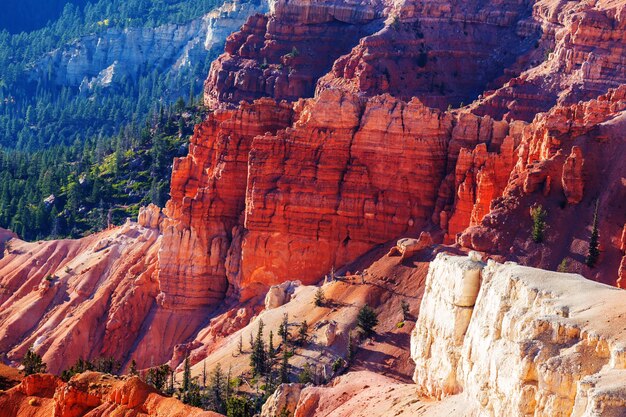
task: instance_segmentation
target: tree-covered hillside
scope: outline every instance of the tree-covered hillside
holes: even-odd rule
[[[187,154],[188,137],[193,133],[194,126],[204,118],[205,112],[201,106],[187,105],[182,100],[173,106],[148,117],[145,123],[137,125],[128,125],[109,138],[92,138],[69,145],[59,145],[33,151],[0,150],[0,225],[11,229],[24,239],[30,240],[51,238],[78,237],[101,230],[111,224],[122,224],[127,217],[136,218],[139,208],[150,203],[163,207],[169,196],[169,187],[173,158]]]
[[[26,239],[78,236],[103,228],[109,220],[118,223],[137,212],[139,205],[154,202],[162,206],[168,197],[172,157],[185,153],[186,140],[202,113],[193,103],[195,94],[199,93],[214,55],[203,57],[203,61],[180,71],[174,79],[160,68],[145,67],[134,77],[128,77],[107,88],[96,85],[88,91],[55,82],[54,67],[42,75],[32,69],[53,50],[70,45],[82,36],[92,34],[103,35],[119,29],[152,28],[168,23],[185,23],[201,16],[225,2],[221,0],[24,0],[2,18],[11,20],[12,27],[0,30],[0,227],[10,228]],[[16,29],[23,17],[20,13],[30,13],[33,19]],[[32,30],[39,18],[46,20],[39,29]],[[55,9],[60,3],[63,7],[54,19]],[[31,6],[38,10],[31,14]]]
[[[100,0],[96,2],[88,2],[83,8],[67,2],[60,18],[38,30],[13,35],[6,31],[0,32],[0,146],[29,151],[48,146],[67,144],[95,136],[111,136],[125,123],[142,120],[150,111],[154,111],[161,105],[171,103],[181,96],[187,97],[190,91],[199,92],[213,57],[209,56],[199,65],[181,70],[178,79],[171,80],[157,68],[145,68],[137,77],[124,79],[114,88],[96,88],[86,93],[75,87],[60,85],[54,82],[55,75],[52,67],[43,75],[34,77],[32,71],[34,64],[47,53],[83,35],[91,33],[102,33],[116,27],[152,27],[171,22],[184,22],[200,16],[224,2],[219,0]]]
[[[63,10],[66,4],[71,3],[81,7],[87,4],[88,0],[5,0],[0,15],[0,30],[6,30],[10,33],[16,33],[38,29],[50,22],[56,20]]]

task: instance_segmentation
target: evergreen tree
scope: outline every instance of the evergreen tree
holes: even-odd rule
[[[232,374],[232,368],[230,365],[228,371],[226,378],[225,391],[224,395],[225,403],[226,401],[227,403],[231,396],[231,386],[232,382],[231,378]]]
[[[171,371],[169,365],[165,364],[160,366],[151,368],[147,371],[145,382],[155,387],[157,390],[162,391],[166,388],[167,380],[170,375]]]
[[[378,318],[376,312],[370,307],[366,303],[360,310],[357,317],[357,325],[361,330],[363,332],[364,336],[368,337],[374,334],[374,329],[378,324]]]
[[[231,396],[227,403],[227,417],[252,417],[255,412],[253,404],[247,399],[241,396]]]
[[[319,307],[323,307],[326,303],[326,300],[324,292],[322,288],[323,287],[318,287],[315,294],[314,302],[315,306]]]
[[[279,324],[278,334],[282,339],[283,348],[286,348],[288,344],[289,340],[288,316],[287,313],[284,313],[283,318],[280,325]]]
[[[533,221],[532,231],[531,235],[534,242],[539,243],[543,242],[544,238],[544,234],[546,226],[545,220],[547,216],[547,211],[540,205],[531,209],[531,217]]]
[[[209,392],[209,402],[211,410],[223,414],[226,410],[226,403],[225,392],[228,382],[225,378],[220,364],[218,363],[211,374],[208,390]]]
[[[354,341],[354,339],[351,332],[348,333],[347,354],[347,361],[349,366],[352,362],[356,353],[356,349]]]
[[[202,381],[202,384],[203,388],[206,388],[206,360],[204,360],[203,363]]]
[[[289,361],[288,352],[285,346],[283,349],[282,356],[281,365],[279,374],[281,383],[288,383],[289,381],[289,366],[288,359]]]
[[[268,369],[267,364],[267,352],[265,347],[265,343],[263,339],[263,329],[264,325],[262,320],[260,319],[256,338],[253,345],[252,352],[250,360],[250,366],[252,367],[252,371],[253,375],[266,375]]]
[[[306,320],[304,320],[301,324],[298,331],[298,342],[301,346],[302,345],[306,344],[308,337],[308,324]]]
[[[187,353],[184,362],[183,380],[182,389],[183,392],[186,393],[191,389],[191,371],[190,356],[188,351]]]
[[[41,356],[36,353],[30,348],[26,353],[21,363],[22,367],[23,367],[22,372],[24,376],[28,376],[34,374],[41,373],[45,373],[47,369],[47,365],[43,361]]]
[[[593,219],[591,236],[589,244],[588,254],[586,258],[586,265],[590,267],[594,267],[598,260],[600,254],[599,249],[599,237],[598,218],[598,214],[599,202],[600,201],[596,200]]]
[[[270,360],[273,360],[275,356],[275,350],[273,342],[273,331],[270,331],[269,336],[268,357],[269,355]]]
[[[132,375],[138,375],[137,366],[135,359],[132,359],[129,370],[129,374]]]

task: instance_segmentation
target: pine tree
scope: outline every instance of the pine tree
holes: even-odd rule
[[[238,348],[239,354],[243,354],[243,341],[242,336],[240,333],[238,344]]]
[[[134,376],[138,375],[136,360],[135,362],[134,358],[131,362],[129,370],[129,374]]]
[[[302,345],[306,344],[308,336],[308,324],[306,320],[304,320],[301,324],[299,328],[298,335],[299,336],[298,341],[299,344]]]
[[[256,338],[253,345],[252,352],[250,360],[250,364],[252,368],[253,375],[265,375],[267,371],[267,353],[265,348],[265,344],[263,338],[263,329],[264,325],[262,320],[260,319]]]
[[[374,328],[378,325],[378,318],[376,312],[370,307],[366,303],[360,310],[357,317],[357,323],[358,327],[362,330],[363,334],[367,337],[371,336],[374,332]]]
[[[184,363],[183,382],[182,389],[184,393],[188,393],[191,388],[191,369],[189,352],[187,352]]]
[[[232,380],[231,382],[232,370],[232,366],[229,366],[229,367],[226,379],[225,394],[224,393],[225,403],[226,401],[227,403],[231,396],[231,388]]]
[[[270,360],[273,360],[275,356],[275,350],[273,342],[273,331],[270,331],[269,336],[269,342],[268,353]]]
[[[203,367],[202,380],[203,388],[206,388],[206,360],[204,360],[203,363]],[[219,364],[218,365],[219,367]]]
[[[347,354],[347,361],[349,366],[352,362],[354,358],[356,352],[356,348],[354,343],[354,339],[351,332],[348,333]]]
[[[599,202],[597,199],[595,205],[591,236],[589,246],[588,254],[586,258],[586,265],[590,267],[594,267],[598,260],[600,254],[599,249],[599,240],[598,217],[598,212]]]
[[[210,403],[212,410],[221,413],[225,413],[225,387],[226,381],[220,364],[218,363],[214,369],[211,375],[209,386],[209,397]]]
[[[23,367],[22,372],[24,376],[28,376],[34,374],[41,373],[45,373],[47,369],[47,365],[43,361],[41,356],[36,353],[30,348],[26,353],[21,363]]]
[[[531,209],[531,217],[533,221],[532,233],[532,238],[535,243],[539,243],[543,242],[544,238],[544,234],[546,226],[545,220],[547,216],[547,211],[540,205]]]
[[[319,307],[323,307],[326,303],[326,300],[324,292],[322,288],[323,287],[318,287],[315,294],[314,302],[315,306]]]
[[[283,316],[282,322],[279,326],[278,334],[282,339],[283,348],[286,348],[288,344],[289,341],[288,316],[286,312]]]
[[[283,383],[288,383],[289,381],[289,372],[288,353],[286,348],[284,348],[282,358],[280,370],[280,382]]]

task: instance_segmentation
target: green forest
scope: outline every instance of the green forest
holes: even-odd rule
[[[118,27],[157,26],[166,23],[181,23],[199,17],[224,2],[219,0],[78,0],[66,3],[57,19],[29,32],[10,33],[7,29],[0,31],[0,227],[9,228],[25,240],[74,237],[102,229],[111,221],[116,224],[137,213],[138,206],[152,202],[162,206],[168,197],[172,158],[186,153],[186,141],[194,126],[202,118],[203,110],[194,101],[194,96],[199,93],[214,56],[207,56],[204,63],[188,69],[173,80],[155,70],[147,69],[134,80],[128,79],[113,88],[101,88],[84,95],[76,88],[58,86],[52,82],[53,74],[34,79],[28,72],[39,57],[81,36]]]

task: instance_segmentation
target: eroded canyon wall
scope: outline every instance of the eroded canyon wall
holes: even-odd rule
[[[520,415],[589,417],[599,415],[620,416],[626,408],[626,393],[622,382],[626,379],[625,345],[626,333],[624,326],[626,291],[589,281],[578,275],[555,273],[512,264],[482,263],[472,252],[470,259],[440,254],[431,264],[418,320],[411,341],[412,356],[416,364],[414,379],[421,394],[441,399],[461,391],[473,406],[465,415],[488,416]]]
[[[56,371],[70,364],[79,356],[110,355],[125,361],[135,356],[140,366],[150,366],[181,354],[226,298],[234,303],[263,295],[269,286],[295,278],[311,284],[378,245],[429,229],[437,241],[485,252],[497,258],[555,270],[559,266],[611,284],[626,283],[625,137],[626,88],[607,89],[623,83],[623,2],[504,1],[500,2],[334,1],[274,1],[268,15],[255,15],[227,41],[226,52],[213,66],[206,84],[205,102],[215,110],[196,128],[187,157],[175,160],[170,200],[162,213],[155,206],[141,212],[140,223],[71,242],[15,243],[25,251],[8,253],[0,263],[1,303],[0,322],[11,334],[0,346],[15,361],[34,343]],[[600,260],[594,269],[584,266],[596,200],[600,219]],[[544,243],[532,243],[529,207],[540,204],[548,211]],[[125,244],[103,258],[96,242],[112,236]],[[488,89],[472,106],[459,109],[446,107]],[[490,49],[480,42],[486,35],[503,43]],[[251,310],[237,317],[241,322],[250,318]],[[79,353],[63,357],[62,352],[70,348]],[[64,273],[66,265],[80,274]],[[457,68],[466,72],[455,78]]]

